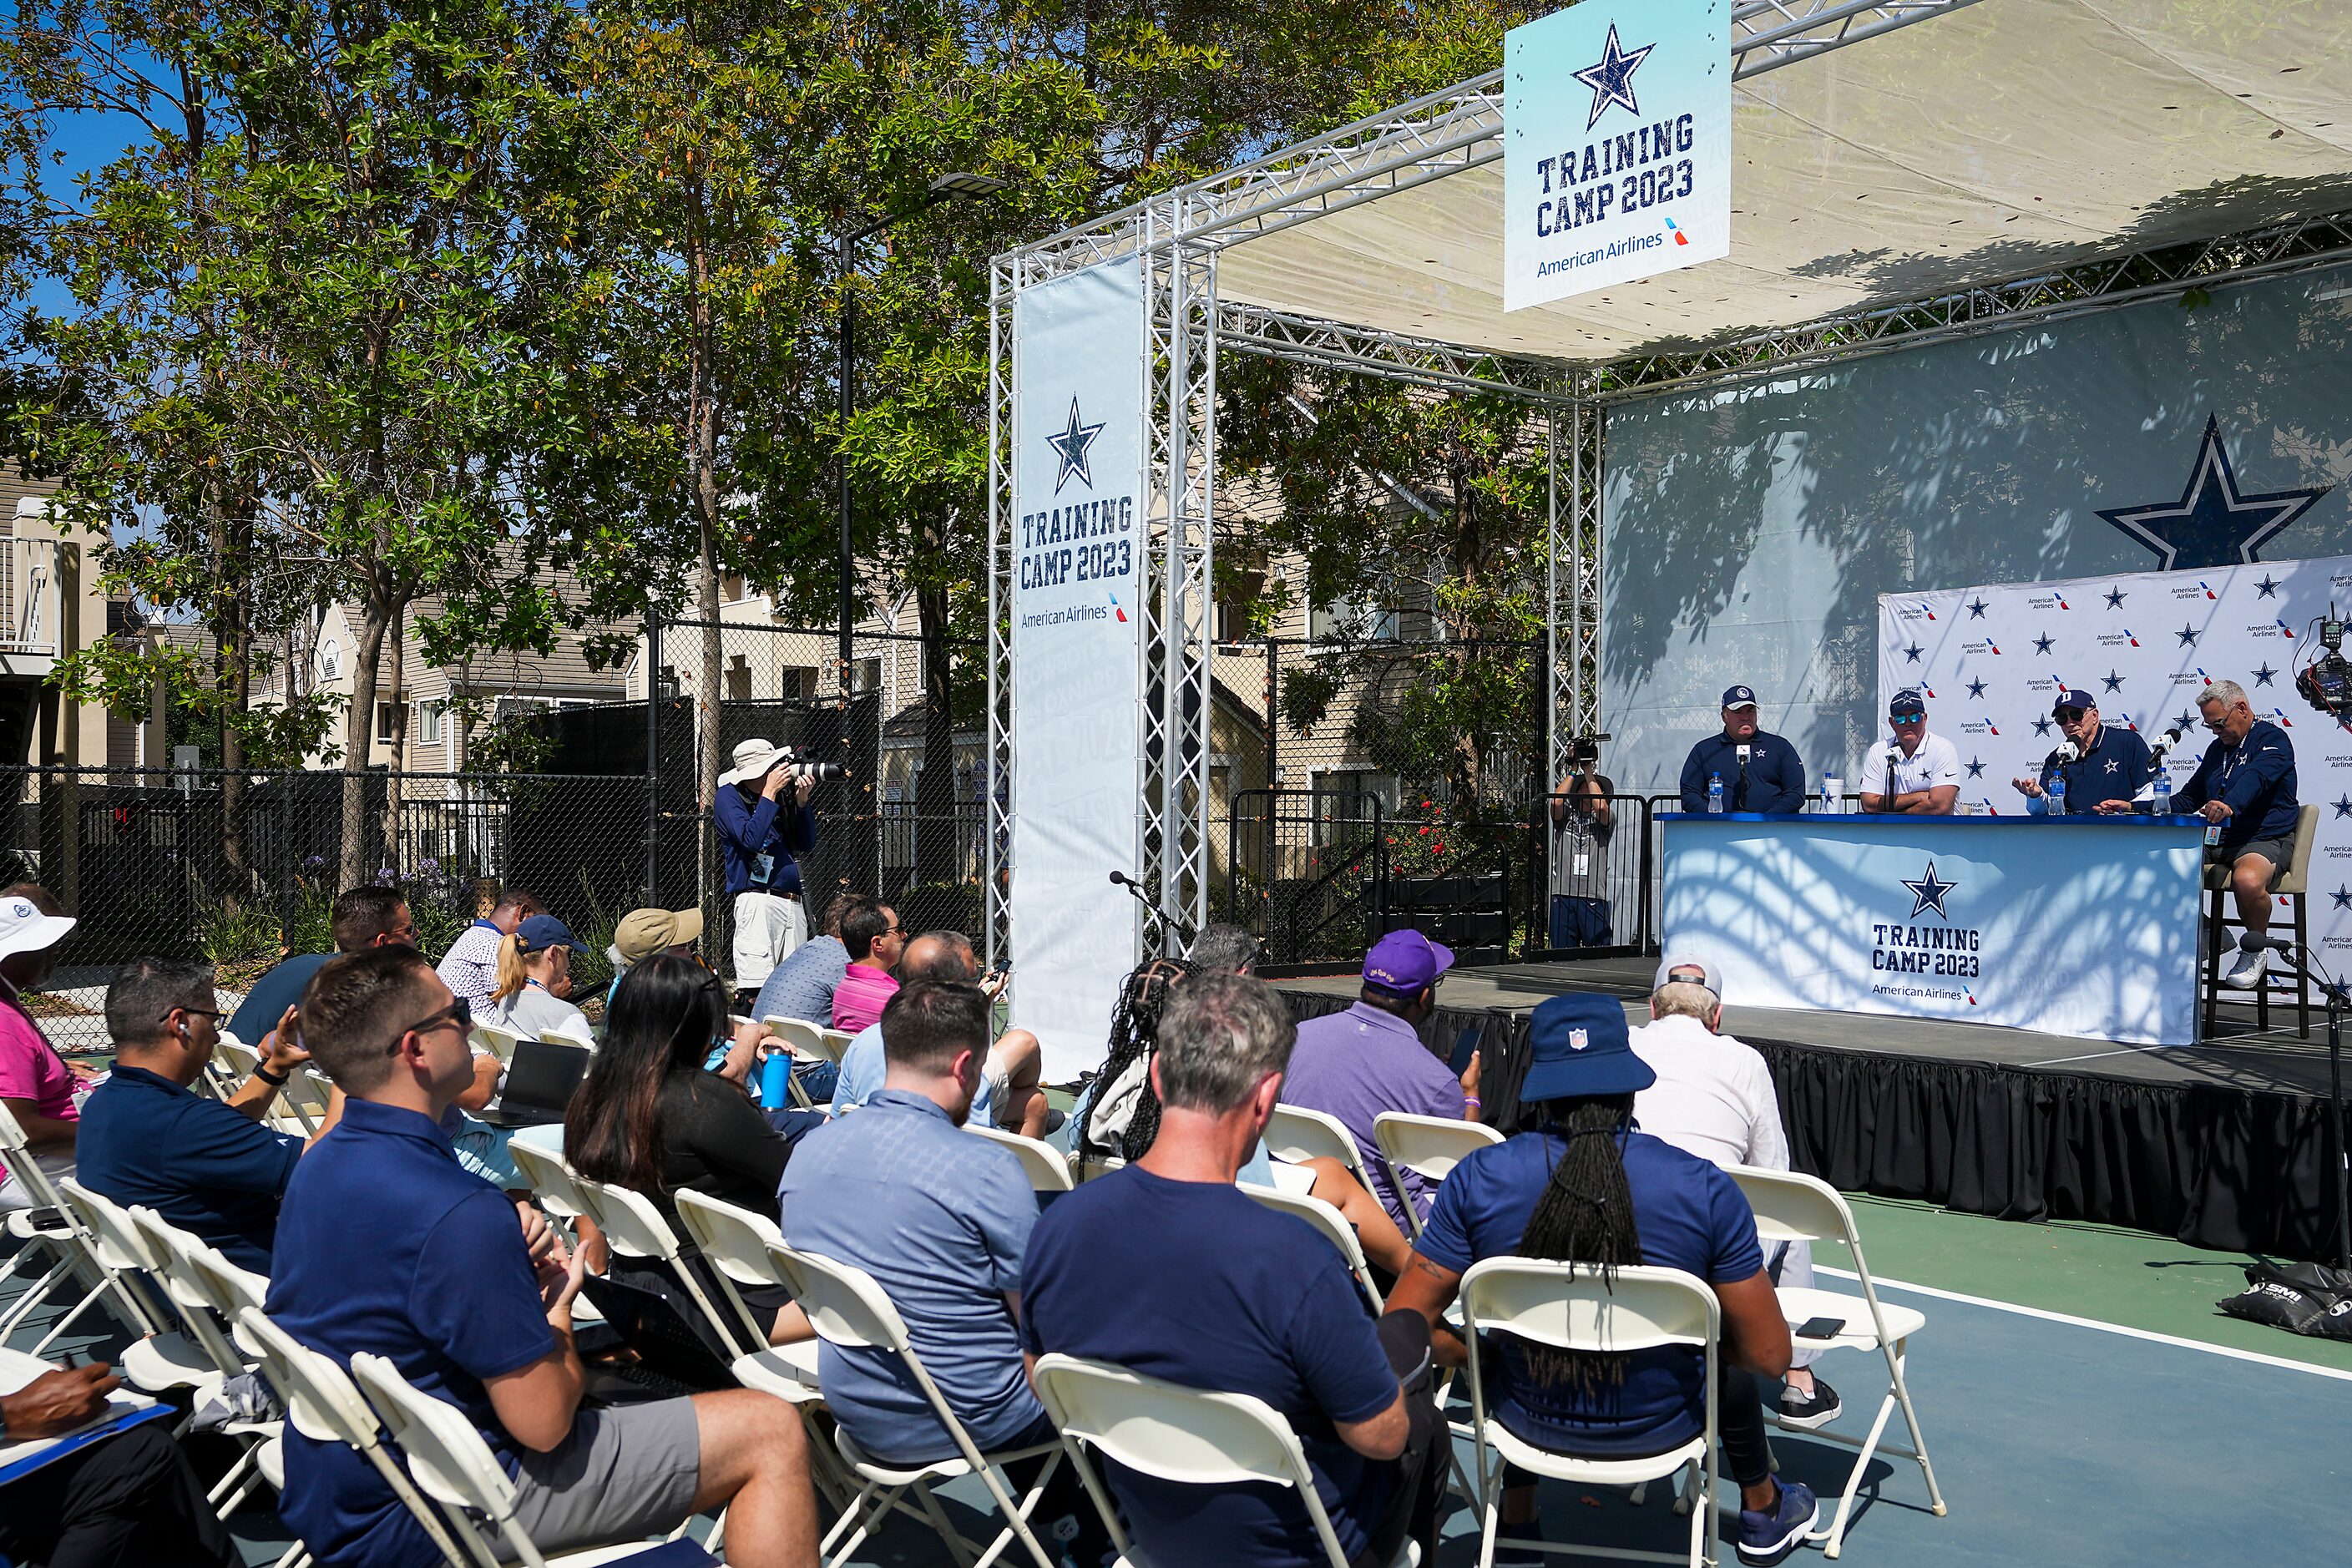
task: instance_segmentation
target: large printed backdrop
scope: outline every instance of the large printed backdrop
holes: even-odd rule
[[[2153,745],[2177,722],[2188,732],[2167,763],[2176,788],[2193,772],[2210,737],[2197,723],[2196,696],[2210,679],[2238,680],[2259,715],[2284,727],[2296,752],[2299,800],[2324,807],[2311,864],[2310,931],[2331,973],[2352,968],[2352,736],[2307,705],[2294,689],[2294,672],[2317,654],[2315,621],[2331,606],[2352,613],[2352,556],[1882,595],[1879,601],[1878,711],[1895,690],[1913,686],[1927,692],[1929,729],[1956,743],[1963,768],[1962,801],[1999,814],[2022,812],[2026,804],[2011,781],[2032,773],[2063,739],[2049,713],[2061,686],[2082,689],[2097,699],[2103,722],[2137,729]]]

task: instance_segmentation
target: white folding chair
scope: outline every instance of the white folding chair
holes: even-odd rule
[[[1377,1194],[1363,1162],[1361,1152],[1345,1125],[1328,1113],[1277,1103],[1261,1137],[1265,1148],[1275,1159],[1297,1163],[1315,1158],[1330,1158],[1342,1163],[1366,1190]]]
[[[1441,1182],[1462,1159],[1478,1148],[1503,1142],[1502,1134],[1481,1122],[1400,1112],[1382,1112],[1374,1118],[1375,1142],[1394,1189],[1402,1196],[1408,1191],[1403,1173],[1412,1171],[1432,1186]],[[1416,1206],[1407,1202],[1404,1206],[1411,1238],[1418,1238],[1424,1225]]]
[[[856,1038],[856,1032],[842,1030],[826,1026],[820,1030],[820,1050],[824,1058],[838,1066],[850,1044]]]
[[[235,1313],[244,1306],[260,1306],[268,1281],[227,1263],[195,1236],[170,1224],[152,1209],[134,1205],[127,1213],[158,1260],[164,1289],[190,1332],[227,1379],[254,1370],[254,1357],[232,1339]],[[264,1449],[281,1435],[279,1422],[231,1420],[221,1431],[244,1446],[238,1459],[206,1495],[221,1518],[228,1518],[263,1479]]]
[[[623,1257],[657,1260],[667,1265],[716,1334],[719,1344],[730,1348],[730,1357],[752,1347],[739,1345],[738,1325],[721,1310],[702,1281],[700,1271],[690,1265],[674,1231],[649,1199],[629,1189],[591,1180],[573,1172],[566,1172],[587,1217],[596,1225],[611,1252]],[[765,1344],[765,1328],[761,1329],[751,1343],[754,1347]]]
[[[1016,1538],[1040,1568],[1055,1568],[1055,1557],[1042,1545],[1027,1521],[1064,1456],[1060,1443],[982,1454],[954,1414],[917,1353],[903,1320],[878,1283],[861,1268],[772,1243],[769,1256],[821,1338],[841,1348],[877,1350],[899,1358],[961,1457],[921,1465],[896,1467],[864,1455],[845,1428],[836,1433],[838,1453],[862,1484],[856,1497],[828,1531],[818,1550],[821,1559],[854,1523],[855,1529],[829,1566],[841,1568],[910,1488],[960,1568],[989,1568]],[[979,1475],[1008,1524],[974,1562],[968,1543],[947,1520],[930,1485],[968,1474]],[[1045,1456],[1034,1483],[1016,1505],[1002,1466]]]
[[[1047,1142],[1000,1129],[966,1122],[965,1131],[1007,1148],[1018,1158],[1034,1193],[1066,1192],[1074,1189],[1067,1157]]]
[[[1948,1512],[1935,1479],[1905,1377],[1907,1342],[1927,1325],[1925,1314],[1912,1307],[1881,1301],[1865,1261],[1851,1208],[1838,1191],[1814,1177],[1797,1173],[1732,1166],[1727,1168],[1754,1210],[1759,1240],[1769,1247],[1780,1242],[1843,1243],[1849,1250],[1862,1292],[1860,1297],[1815,1289],[1782,1288],[1777,1292],[1783,1315],[1793,1326],[1822,1316],[1842,1319],[1845,1327],[1832,1342],[1804,1341],[1804,1346],[1877,1351],[1884,1356],[1889,1381],[1866,1437],[1860,1439],[1825,1428],[1810,1429],[1806,1436],[1858,1450],[1826,1541],[1825,1556],[1838,1557],[1855,1498],[1874,1452],[1913,1459],[1922,1470],[1935,1515]],[[1888,1420],[1898,1408],[1909,1431],[1911,1447],[1879,1446]],[[1777,1426],[1780,1416],[1768,1404],[1768,1415]]]
[[[110,1287],[110,1300],[121,1304],[122,1320],[136,1337],[121,1359],[127,1379],[143,1392],[199,1385],[217,1372],[210,1357],[194,1341],[170,1328],[171,1314],[156,1301],[145,1280],[161,1267],[148,1244],[123,1209],[69,1178],[55,1189],[84,1240],[87,1258]],[[56,1323],[33,1352],[37,1356],[83,1309]]]
[[[473,1025],[468,1042],[473,1048],[494,1056],[502,1065],[510,1064],[520,1037],[513,1031],[502,1026],[478,1020]]]
[[[1133,1471],[1180,1484],[1221,1487],[1258,1481],[1292,1489],[1308,1513],[1332,1568],[1349,1568],[1297,1434],[1284,1416],[1255,1396],[1191,1388],[1139,1374],[1121,1366],[1055,1353],[1039,1359],[1034,1379],[1041,1401],[1064,1436],[1065,1447],[1120,1554],[1119,1568],[1132,1568],[1130,1542],[1113,1501],[1086,1455],[1088,1446]],[[1417,1547],[1409,1541],[1394,1563],[1401,1568],[1419,1562]]]
[[[1499,1332],[1560,1351],[1620,1353],[1679,1345],[1705,1355],[1703,1429],[1699,1436],[1665,1453],[1636,1458],[1582,1458],[1538,1447],[1488,1419],[1476,1354],[1468,1359],[1477,1475],[1483,1521],[1481,1568],[1493,1561],[1505,1468],[1489,1455],[1542,1477],[1595,1485],[1633,1485],[1675,1475],[1688,1463],[1699,1466],[1699,1491],[1691,1500],[1691,1538],[1687,1554],[1602,1548],[1550,1542],[1514,1542],[1514,1549],[1702,1565],[1716,1562],[1717,1373],[1720,1307],[1708,1286],[1681,1270],[1640,1267],[1619,1268],[1607,1281],[1591,1267],[1504,1256],[1477,1262],[1461,1279],[1461,1298],[1468,1342],[1483,1332]]]
[[[795,1062],[838,1062],[840,1050],[825,1038],[830,1032],[823,1026],[810,1021],[772,1016],[761,1021],[789,1050]],[[796,1071],[788,1075],[787,1089],[794,1109],[815,1109]]]
[[[589,1214],[587,1201],[578,1187],[578,1180],[559,1156],[518,1139],[509,1143],[509,1154],[543,1211],[559,1222],[572,1222]]]
[[[18,1243],[18,1248],[0,1275],[0,1284],[16,1278],[18,1267],[48,1256],[53,1260],[0,1315],[0,1343],[60,1285],[81,1280],[96,1281],[63,1321],[69,1322],[109,1286],[107,1279],[89,1258],[89,1240],[76,1216],[65,1208],[54,1184],[31,1151],[22,1127],[4,1104],[0,1104],[0,1161],[22,1185],[29,1207],[9,1210],[5,1223],[7,1235]],[[34,1353],[50,1342],[46,1337]]]
[[[1238,1183],[1239,1189],[1265,1207],[1302,1219],[1330,1243],[1339,1252],[1375,1315],[1384,1310],[1384,1300],[1374,1280],[1354,1229],[1337,1207],[1308,1194],[1289,1192],[1252,1183]]]
[[[301,1064],[291,1068],[287,1084],[278,1091],[278,1104],[284,1108],[278,1121],[289,1118],[299,1125],[304,1136],[315,1136],[327,1120],[334,1085],[325,1075],[310,1065]]]
[[[414,1387],[387,1359],[363,1352],[352,1357],[352,1378],[404,1457],[415,1487],[439,1504],[449,1532],[465,1547],[465,1560],[485,1568],[513,1562],[532,1568],[583,1568],[622,1561],[648,1550],[643,1540],[545,1556],[515,1519],[519,1499],[515,1485],[463,1411]],[[488,1527],[475,1521],[478,1513]]]

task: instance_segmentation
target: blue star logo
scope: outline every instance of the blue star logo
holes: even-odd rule
[[[2052,731],[2053,721],[2047,716],[2037,716],[2032,722],[2037,737],[2045,737]]]
[[[1085,425],[1082,421],[1077,400],[1074,395],[1070,407],[1067,425],[1063,432],[1047,436],[1045,441],[1057,455],[1060,463],[1054,491],[1057,496],[1066,482],[1075,474],[1084,488],[1092,489],[1092,483],[1087,451],[1105,426],[1102,423]]]
[[[1979,597],[1966,606],[1969,612],[1971,618],[1983,618],[1989,605]]]
[[[2210,416],[2187,486],[2177,501],[2097,510],[2098,515],[2156,552],[2161,571],[2210,568],[2259,561],[2262,547],[2311,508],[2332,486],[2263,493],[2241,493],[2215,416]]]
[[[1906,662],[1913,663],[1919,662],[1924,650],[1921,646],[1915,643],[1906,647]]]
[[[1970,679],[1966,685],[1971,699],[1981,699],[1987,685],[1982,679]]]
[[[1973,756],[1966,765],[1967,776],[1971,779],[1982,776],[1985,764],[1979,759]]]
[[[2111,669],[2110,673],[2102,679],[2104,692],[2118,692],[2123,680],[2120,675]]]
[[[2255,584],[2258,597],[2266,598],[2274,598],[2278,588],[2282,585],[2266,573],[2264,577]]]
[[[1591,88],[1594,94],[1587,126],[1588,132],[1612,104],[1620,105],[1639,116],[1640,110],[1631,85],[1633,75],[1654,46],[1646,46],[1630,52],[1622,49],[1617,30],[1612,23],[1606,37],[1602,61],[1573,73],[1575,79]]]
[[[2339,799],[2334,805],[2337,818],[2352,817],[2352,795],[2340,795]]]
[[[2186,737],[2197,721],[2195,714],[2189,710],[2185,710],[2174,720],[2172,728],[2179,731]]]
[[[2034,647],[2038,655],[2046,655],[2050,653],[2053,646],[2053,639],[2045,635],[2037,637],[2034,640]]]
[[[2267,686],[2271,684],[2278,671],[2268,666],[2266,660],[2263,665],[2252,672],[2258,687]]]
[[[1924,910],[1931,910],[1939,918],[1949,920],[1944,902],[1947,896],[1959,885],[1956,882],[1938,879],[1934,861],[1930,858],[1921,879],[1902,881],[1901,885],[1915,894],[1915,903],[1908,918],[1916,918]]]
[[[2200,634],[2185,624],[2183,628],[2176,635],[2179,639],[2179,647],[2194,647]]]
[[[2339,888],[2331,896],[2336,910],[2352,910],[2352,889],[2347,889],[2344,884],[2339,884]]]
[[[2111,609],[2118,609],[2127,596],[2126,593],[2111,588],[2105,595],[2106,606]]]

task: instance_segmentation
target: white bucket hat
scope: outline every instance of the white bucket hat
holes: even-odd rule
[[[740,742],[733,750],[734,769],[721,775],[719,781],[721,785],[735,784],[762,777],[781,760],[788,754],[788,748],[774,746],[761,737]]]
[[[19,895],[0,899],[0,958],[22,952],[36,952],[50,948],[78,923],[73,917],[45,915],[29,899]]]

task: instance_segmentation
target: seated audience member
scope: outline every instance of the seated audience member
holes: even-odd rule
[[[1391,1563],[1410,1534],[1433,1563],[1447,1429],[1430,1394],[1427,1327],[1408,1314],[1372,1320],[1335,1249],[1300,1220],[1263,1208],[1234,1185],[1277,1100],[1295,1031],[1285,1002],[1261,981],[1228,974],[1201,974],[1172,989],[1161,1016],[1152,1072],[1161,1107],[1158,1136],[1141,1158],[1058,1199],[1037,1222],[1021,1273],[1024,1350],[1103,1360],[1170,1383],[1259,1397],[1286,1417],[1300,1437],[1342,1551],[1356,1563]],[[1255,1484],[1208,1489],[1161,1482],[1106,1464],[1108,1484],[1143,1559],[1160,1563],[1312,1566],[1327,1562],[1305,1507],[1286,1490]]]
[[[1024,1029],[1007,1030],[985,1053],[981,1084],[970,1111],[981,1124],[1008,1128],[1032,1137],[1042,1136],[1055,1125],[1039,1084],[1043,1051],[1034,1035]],[[908,943],[898,966],[904,984],[922,980],[971,984],[978,978],[977,961],[969,939],[961,932],[929,931]],[[836,1111],[863,1104],[883,1087],[887,1066],[884,1026],[879,1021],[860,1031],[845,1047],[833,1099]]]
[[[689,960],[661,952],[633,968],[614,997],[604,1041],[566,1112],[563,1147],[568,1163],[583,1175],[639,1193],[651,1199],[683,1243],[687,1237],[675,1210],[675,1194],[690,1189],[758,1214],[773,1215],[778,1184],[792,1148],[739,1084],[703,1068],[714,1042],[728,1032],[727,993],[720,978]],[[754,1310],[774,1314],[789,1298],[738,1286]],[[656,1266],[651,1287],[666,1295],[675,1284]],[[690,1305],[680,1314],[695,1321]]]
[[[244,1562],[226,1526],[215,1516],[201,1480],[162,1422],[149,1422],[86,1445],[0,1488],[0,1562],[79,1568],[236,1568]],[[120,1383],[105,1363],[45,1371],[16,1392],[0,1395],[0,1442],[12,1443],[65,1435],[95,1420]]]
[[[523,1037],[560,1037],[593,1046],[594,1034],[583,1012],[568,1000],[572,989],[570,967],[571,953],[587,951],[564,923],[551,915],[536,914],[522,921],[515,932],[501,939],[497,950],[497,974],[488,1022]]]
[[[536,899],[529,892],[509,889],[502,892],[487,916],[475,920],[455,941],[436,966],[436,973],[456,994],[466,999],[478,1013],[486,1014],[492,1005],[497,985],[497,958],[501,942],[527,919],[543,912]]]
[[[24,1005],[22,994],[41,988],[57,968],[57,944],[77,923],[63,913],[47,890],[28,883],[0,889],[0,1100],[23,1130],[32,1155],[53,1182],[73,1176],[80,1099],[90,1074],[66,1062]],[[0,1209],[29,1207],[31,1201],[23,1184],[10,1173],[0,1183]]]
[[[1656,1075],[1655,1084],[1636,1093],[1634,1114],[1639,1130],[1719,1166],[1740,1165],[1783,1172],[1790,1169],[1790,1157],[1770,1072],[1759,1051],[1720,1030],[1722,1004],[1716,973],[1702,961],[1669,958],[1659,967],[1650,1005],[1653,1023],[1631,1033],[1632,1048]],[[1820,1350],[1797,1346],[1779,1404],[1783,1424],[1801,1429],[1814,1429],[1835,1418],[1842,1405],[1835,1391],[1809,1370]],[[1780,1243],[1768,1249],[1768,1271],[1776,1284],[1808,1289],[1814,1285],[1809,1242]]]
[[[520,1527],[548,1553],[665,1532],[693,1513],[728,1509],[727,1559],[746,1568],[814,1563],[814,1504],[800,1421],[785,1403],[746,1390],[613,1407],[583,1407],[583,1370],[572,1336],[572,1305],[583,1275],[534,1210],[518,1207],[457,1163],[440,1118],[474,1077],[460,1004],[414,949],[396,947],[331,959],[301,998],[302,1034],[316,1060],[348,1097],[341,1123],[299,1166],[282,1206],[268,1314],[295,1339],[345,1365],[362,1350],[388,1358],[412,1384],[460,1408],[488,1442],[518,1488]],[[426,1538],[371,1464],[339,1442],[310,1437],[287,1426],[280,1513],[320,1561],[359,1568],[406,1568],[436,1560]]]
[[[904,950],[906,936],[893,907],[874,899],[854,903],[844,915],[841,932],[848,961],[832,998],[831,1027],[855,1033],[874,1024],[899,984],[893,972]]]
[[[616,925],[614,940],[607,946],[606,956],[615,968],[614,979],[608,989],[607,1005],[626,972],[657,953],[667,952],[693,960],[698,954],[698,941],[703,930],[703,919],[699,910],[665,910],[655,909],[641,909],[628,912]]]
[[[757,996],[751,1016],[760,1022],[777,1017],[827,1025],[833,1016],[833,997],[846,970],[850,956],[841,939],[843,921],[849,910],[863,900],[860,895],[845,891],[835,894],[826,907],[821,932],[794,949],[769,975]],[[796,1051],[793,1072],[813,1102],[824,1103],[831,1100],[836,1079],[835,1063],[822,1059],[807,1059]]]
[[[1396,1193],[1374,1138],[1374,1120],[1384,1111],[1479,1121],[1477,1058],[1460,1079],[1422,1042],[1417,1030],[1434,1010],[1437,983],[1453,963],[1453,952],[1417,931],[1405,929],[1381,937],[1365,958],[1359,1002],[1346,1011],[1301,1023],[1282,1095],[1285,1103],[1333,1115],[1355,1141],[1374,1194],[1400,1226],[1406,1225],[1405,1202],[1425,1215],[1432,1188],[1417,1173],[1404,1172],[1405,1194]]]
[[[213,1246],[236,1265],[268,1276],[279,1203],[306,1144],[304,1140],[260,1125],[290,1069],[310,1058],[288,1031],[272,1031],[261,1065],[226,1102],[191,1091],[217,1042],[218,1008],[212,966],[201,961],[145,958],[127,963],[113,975],[105,998],[106,1021],[117,1053],[113,1073],[86,1100],[79,1142],[79,1181],[123,1206],[142,1205]]]
[[[991,1003],[977,986],[961,981],[914,980],[892,996],[882,1016],[887,1081],[856,1112],[804,1138],[784,1173],[778,1194],[785,1237],[793,1247],[858,1268],[877,1279],[907,1324],[912,1346],[949,1406],[983,1454],[1057,1441],[1057,1433],[1027,1384],[1016,1328],[1023,1256],[1037,1216],[1036,1200],[1019,1162],[1008,1150],[962,1131],[983,1075]],[[820,1380],[829,1411],[859,1447],[884,1462],[915,1464],[953,1458],[959,1452],[900,1359],[880,1351],[844,1349],[827,1342],[819,1351]],[[1042,1526],[1066,1516],[1087,1527],[1092,1514],[1065,1468],[1034,1516]]]
[[[373,884],[344,890],[331,904],[329,931],[337,952],[349,953],[394,943],[415,947],[419,937],[405,900],[397,889]],[[278,1026],[289,1008],[296,1004],[309,981],[332,954],[307,953],[289,956],[257,979],[226,1026],[239,1043],[257,1047],[263,1036]]]
[[[1432,1326],[1441,1363],[1461,1364],[1465,1349],[1442,1321],[1465,1273],[1480,1259],[1508,1255],[1589,1264],[1605,1279],[1620,1266],[1680,1268],[1711,1286],[1721,1306],[1722,1349],[1716,1396],[1722,1458],[1742,1497],[1738,1554],[1748,1564],[1775,1564],[1793,1551],[1816,1521],[1815,1497],[1807,1486],[1773,1479],[1757,1373],[1778,1379],[1788,1368],[1791,1342],[1759,1249],[1752,1211],[1730,1178],[1712,1164],[1633,1127],[1633,1100],[1656,1076],[1631,1048],[1622,1005],[1613,997],[1569,994],[1539,1003],[1530,1023],[1528,1068],[1519,1098],[1536,1119],[1533,1129],[1466,1156],[1444,1181],[1412,1264],[1390,1299],[1391,1310],[1418,1311]],[[1480,1351],[1488,1415],[1526,1441],[1580,1457],[1609,1458],[1653,1455],[1682,1446],[1704,1430],[1704,1359],[1696,1351],[1670,1347],[1591,1360],[1535,1350],[1504,1335]],[[1539,1541],[1533,1478],[1513,1471],[1502,1498],[1503,1540]],[[1516,1552],[1497,1562],[1538,1563],[1543,1554]]]

